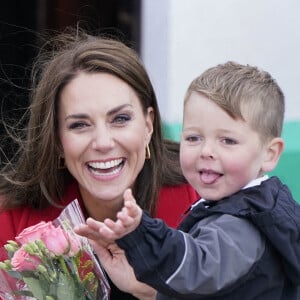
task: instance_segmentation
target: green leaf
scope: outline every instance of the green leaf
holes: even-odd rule
[[[5,271],[8,273],[10,277],[23,280],[23,276],[18,272],[17,271],[9,270],[10,271]]]
[[[33,297],[33,295],[30,291],[26,291],[22,290],[24,291],[14,291],[14,295],[20,295],[24,296]]]
[[[57,300],[78,300],[81,299],[77,297],[77,293],[76,293],[78,289],[75,285],[74,281],[68,276],[63,273],[60,273],[59,276],[59,281],[57,284],[56,294],[57,296]]]
[[[44,291],[45,286],[43,287],[42,288],[40,280],[32,277],[24,277],[23,279],[24,281],[27,285],[29,289],[32,293],[34,297],[35,298],[39,300],[44,300],[46,295],[45,289]]]

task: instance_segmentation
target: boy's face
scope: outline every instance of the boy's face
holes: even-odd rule
[[[242,188],[250,181],[263,175],[264,169],[264,161],[267,151],[267,146],[261,142],[258,134],[244,120],[234,120],[223,110],[212,101],[199,93],[193,92],[186,103],[184,111],[183,130],[180,149],[180,157],[181,165],[184,175],[190,183],[205,200],[218,200],[226,196],[233,194]]]

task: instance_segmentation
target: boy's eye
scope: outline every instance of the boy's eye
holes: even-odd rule
[[[237,141],[230,138],[223,138],[222,141],[224,144],[229,145],[233,145],[237,144]]]
[[[186,136],[185,139],[186,141],[191,142],[196,142],[200,140],[200,137],[198,136]]]

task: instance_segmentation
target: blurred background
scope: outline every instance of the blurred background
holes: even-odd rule
[[[289,185],[296,199],[300,202],[300,179],[298,173],[300,166],[300,105],[298,87],[300,80],[300,61],[299,57],[300,49],[300,2],[296,0],[188,0],[38,0],[23,1],[18,0],[0,2],[0,92],[1,118],[19,117],[21,126],[24,121],[21,117],[28,104],[28,89],[30,85],[30,69],[32,61],[39,49],[38,36],[49,31],[58,32],[63,30],[68,26],[78,26],[92,33],[105,33],[120,38],[139,53],[149,73],[156,91],[164,123],[164,136],[176,140],[180,139],[183,97],[189,83],[205,69],[228,60],[233,60],[240,63],[256,65],[268,71],[278,82],[286,96],[286,112],[283,136],[287,145],[278,166],[272,174],[278,175],[283,181]],[[14,151],[1,123],[0,128],[1,146],[9,152]]]

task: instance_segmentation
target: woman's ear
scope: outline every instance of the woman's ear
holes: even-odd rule
[[[284,148],[284,142],[282,138],[278,137],[276,137],[271,140],[271,141],[267,143],[265,150],[265,155],[262,167],[263,172],[269,172],[273,170],[276,166],[279,160]]]
[[[146,118],[147,138],[146,136],[147,144],[150,142],[152,136],[154,123],[154,111],[153,107],[148,107]]]
[[[57,145],[57,152],[59,156],[59,157],[64,158],[64,151],[61,143],[59,142]]]

